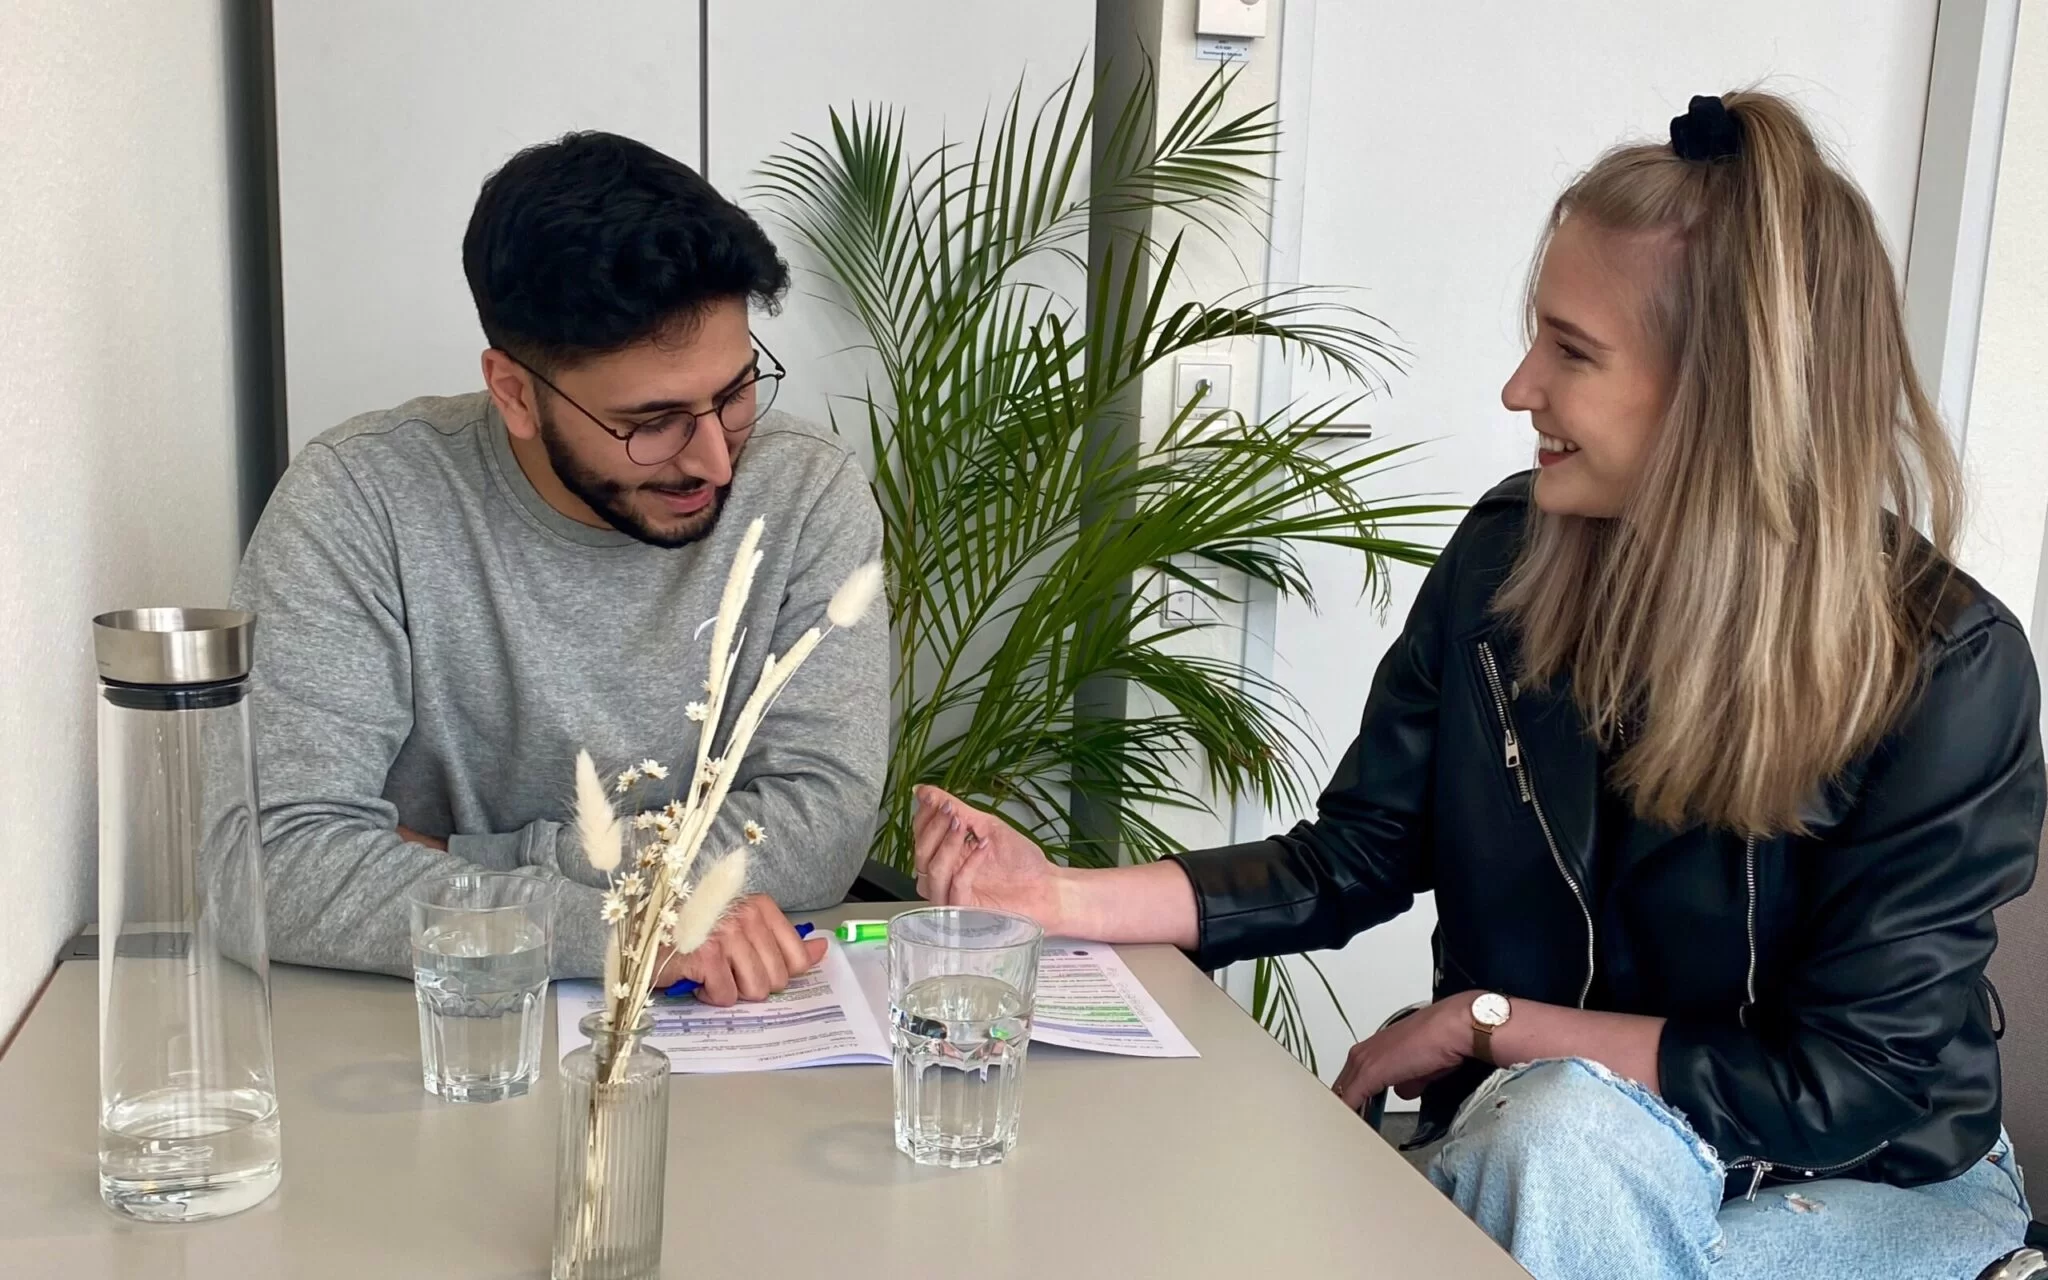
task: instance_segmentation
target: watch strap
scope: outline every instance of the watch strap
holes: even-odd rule
[[[1475,1021],[1472,1026],[1472,1057],[1489,1065],[1496,1065],[1493,1055],[1492,1036],[1494,1028]]]

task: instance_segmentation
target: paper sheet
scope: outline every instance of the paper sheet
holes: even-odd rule
[[[677,1073],[742,1072],[855,1063],[888,1064],[891,1050],[872,1005],[848,963],[844,948],[834,943],[819,966],[764,1002],[745,1002],[721,1009],[687,997],[669,999],[658,995],[650,1006],[655,1025],[647,1041],[668,1054]],[[598,983],[589,981],[557,982],[558,1032],[562,1053],[589,1042],[576,1026],[584,1015],[603,1007]]]
[[[1041,955],[1032,1034],[1033,1042],[1119,1055],[1170,1058],[1199,1057],[1196,1050],[1141,984],[1112,946],[1062,939],[1047,939]]]
[[[648,1042],[669,1054],[676,1073],[741,1072],[827,1065],[888,1063],[886,941],[846,945],[834,940],[820,966],[765,1002],[715,1008],[688,997],[672,1000],[658,996],[650,1008],[656,1024]],[[1200,1056],[1110,945],[1047,938],[1042,951],[1034,1013],[1032,1042],[1124,1056],[1187,1058]],[[583,1016],[602,1007],[598,983],[586,981],[557,982],[559,1040],[564,1053],[587,1042],[576,1026]]]

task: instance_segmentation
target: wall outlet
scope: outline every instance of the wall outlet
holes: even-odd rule
[[[1174,407],[1176,413],[1190,405],[1199,403],[1195,416],[1198,420],[1207,414],[1224,411],[1231,407],[1232,366],[1227,363],[1177,362]]]

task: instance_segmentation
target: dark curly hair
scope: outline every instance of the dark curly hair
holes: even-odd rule
[[[560,368],[632,345],[688,324],[711,303],[743,298],[772,309],[789,284],[789,270],[757,223],[687,166],[635,140],[604,132],[577,132],[521,151],[485,181],[463,240],[464,269],[485,335],[492,345],[542,369]]]

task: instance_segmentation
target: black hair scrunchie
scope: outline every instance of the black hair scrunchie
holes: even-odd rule
[[[1670,125],[1671,146],[1675,154],[1688,161],[1712,162],[1735,158],[1742,153],[1743,131],[1740,119],[1730,112],[1719,96],[1693,96],[1686,114],[1672,118]]]

